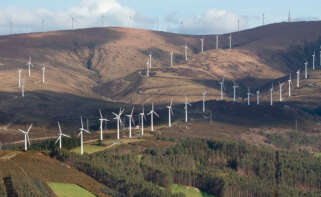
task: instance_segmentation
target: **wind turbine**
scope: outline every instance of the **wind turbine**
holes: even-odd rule
[[[240,21],[238,17],[237,22],[238,33],[240,30]]]
[[[145,113],[144,110],[144,106],[143,104],[142,112],[139,114],[141,123],[141,136],[145,135],[144,134],[144,119],[146,119]]]
[[[289,8],[288,17],[288,21],[290,24],[291,20],[291,10]]]
[[[295,73],[297,73],[297,88],[301,87],[300,86],[300,70],[299,70]]]
[[[173,65],[173,60],[174,52],[172,50],[170,53],[170,61],[172,67]]]
[[[224,91],[223,93],[224,87],[224,76],[221,82],[219,82],[221,86],[221,100],[225,99],[224,98]]]
[[[280,102],[284,101],[283,100],[282,93],[282,88],[284,84],[285,83],[281,83],[279,82],[280,96]]]
[[[21,91],[22,97],[23,99],[24,97],[24,79],[22,79]]]
[[[152,67],[152,53],[150,53],[149,56],[149,69],[153,68]]]
[[[43,64],[42,71],[42,82],[44,85],[45,81],[45,69],[46,69],[44,65]]]
[[[66,137],[70,138],[70,136],[62,133],[61,127],[59,121],[58,121],[59,135],[56,141],[56,145],[57,144],[59,140],[59,149],[63,148],[62,147],[62,138],[63,136]]]
[[[262,17],[262,24],[264,27],[265,23],[265,14],[263,12]]]
[[[273,106],[273,92],[274,88],[272,83],[272,86],[270,90],[270,105]]]
[[[113,113],[115,112],[111,113],[116,117],[113,119],[117,120],[117,138],[119,141],[120,137],[120,125],[122,122],[121,117],[122,113],[123,115],[124,109],[123,110],[120,108],[119,114]]]
[[[216,35],[216,49],[219,49],[219,35]]]
[[[233,87],[233,101],[236,102],[236,89],[240,87],[239,86],[234,84]]]
[[[206,109],[205,103],[206,101],[206,97],[207,91],[204,91],[202,94],[203,108],[203,113],[205,113]]]
[[[105,118],[104,119],[101,111],[99,108],[100,120],[99,118],[100,124],[100,140],[103,141],[103,124],[104,120],[106,122],[110,121],[109,120]]]
[[[204,38],[202,38],[200,39],[201,43],[201,53],[205,52],[204,51]]]
[[[25,147],[24,150],[27,151],[28,147],[28,143],[30,147],[30,144],[29,133],[32,127],[32,124],[31,124],[28,129],[29,130],[25,131],[21,129],[18,130],[24,134],[24,143]]]
[[[313,60],[313,70],[315,70],[315,50],[312,56]]]
[[[75,17],[71,16],[72,28],[73,30],[74,28]]]
[[[253,94],[250,92],[250,88],[248,88],[248,94],[247,92],[248,100],[247,98],[248,102],[248,106],[250,106],[250,96]]]
[[[307,68],[308,64],[307,60],[304,64],[305,66],[305,79],[308,79],[308,73]]]
[[[229,39],[229,47],[231,50],[232,46],[232,34],[230,34]]]
[[[289,88],[288,86],[289,92],[289,97],[291,97],[291,87],[293,86],[291,74],[290,72],[288,83]]]
[[[186,43],[184,49],[185,47],[185,60],[188,61],[188,47]]]
[[[80,131],[78,135],[79,137],[80,135],[81,143],[81,153],[80,151],[81,155],[83,155],[84,151],[83,142],[83,136],[84,132],[88,133],[89,135],[90,133],[88,130],[84,129],[82,116],[80,117],[81,121],[81,128],[79,129]]]
[[[188,106],[192,106],[191,105],[189,102],[187,97],[185,95],[185,108],[184,106],[185,112],[185,121],[187,124],[188,120]]]
[[[256,91],[257,99],[257,105],[261,104],[260,103],[260,90],[258,90]]]
[[[18,71],[18,87],[21,88],[21,74],[22,70],[20,68]]]
[[[129,119],[129,138],[132,138],[132,124],[135,125],[134,119],[133,119],[134,105],[130,114],[126,115]]]
[[[159,115],[154,111],[154,103],[152,103],[152,107],[151,111],[146,115],[150,115],[151,117],[151,131],[154,131],[154,125],[153,116],[156,115],[159,119]]]
[[[33,65],[31,61],[32,61],[31,55],[30,57],[29,55],[29,60],[26,65],[28,66],[28,68],[29,78],[31,75],[31,65],[33,68]]]
[[[150,60],[147,60],[146,67],[146,76],[149,77],[150,76],[149,72],[150,64]]]
[[[169,120],[168,125],[170,129],[172,125],[171,122],[171,115],[173,115],[172,105],[173,103],[173,98],[171,98],[170,104],[171,105],[167,106],[168,110],[168,122]]]

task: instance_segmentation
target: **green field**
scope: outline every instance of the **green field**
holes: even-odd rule
[[[51,182],[47,184],[50,186],[50,187],[58,197],[94,197],[96,196],[92,194],[86,190],[78,186],[79,185],[72,184],[54,183]]]
[[[171,189],[172,193],[182,193],[186,195],[186,197],[214,197],[214,196],[201,191],[198,189],[194,187],[185,186],[173,184],[172,186],[171,184]]]
[[[315,153],[315,155],[317,158],[321,158],[321,153]]]
[[[84,153],[91,154],[97,152],[103,151],[109,148],[107,147],[109,146],[101,146],[90,144],[84,144]],[[70,151],[73,152],[80,154],[80,147],[77,147],[73,149]]]

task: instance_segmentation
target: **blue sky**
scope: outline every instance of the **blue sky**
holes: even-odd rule
[[[309,4],[305,1],[277,0],[262,1],[244,0],[171,0],[63,0],[54,0],[50,1],[38,0],[0,0],[0,34],[7,34],[10,30],[9,20],[13,25],[11,32],[20,33],[47,30],[67,29],[71,27],[71,16],[76,17],[75,28],[83,28],[103,25],[108,26],[126,26],[149,29],[156,29],[181,33],[199,34],[224,33],[237,30],[237,20],[240,20],[241,29],[251,28],[262,24],[262,13],[264,13],[266,23],[273,23],[287,20],[288,10],[291,9],[291,13],[293,20],[320,20],[321,14],[319,10],[321,6],[320,0],[309,0]],[[44,28],[41,24],[41,20],[47,21]],[[104,21],[102,25],[102,16],[104,16]]]

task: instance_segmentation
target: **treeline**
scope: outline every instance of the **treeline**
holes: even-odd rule
[[[113,196],[140,196],[144,197],[149,196],[173,196],[168,188],[172,183],[196,187],[208,193],[218,197],[239,195],[244,196],[248,195],[265,197],[274,196],[290,197],[295,196],[299,197],[304,196],[320,196],[321,170],[321,160],[308,153],[303,152],[297,153],[267,150],[239,143],[211,140],[185,138],[187,139],[171,139],[176,141],[176,145],[165,149],[159,148],[148,149],[140,154],[136,153],[122,154],[112,154],[108,151],[91,155],[86,155],[82,156],[65,151],[57,153],[59,159],[68,162],[87,174],[111,188],[115,189],[118,193]],[[158,138],[158,140],[168,140],[170,139]],[[176,195],[184,196],[181,193]]]

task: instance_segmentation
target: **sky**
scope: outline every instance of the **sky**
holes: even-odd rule
[[[166,31],[177,33],[192,34],[210,34],[225,33],[237,31],[239,23],[240,30],[251,28],[262,25],[262,15],[264,12],[265,24],[288,21],[288,14],[290,9],[292,21],[321,20],[321,13],[319,10],[321,6],[320,0],[311,0],[307,1],[297,0],[271,0],[267,1],[241,0],[49,0],[0,0],[0,35],[11,34],[59,30],[72,28],[72,18],[74,18],[74,28],[85,28],[101,26],[113,26],[139,28]]]

